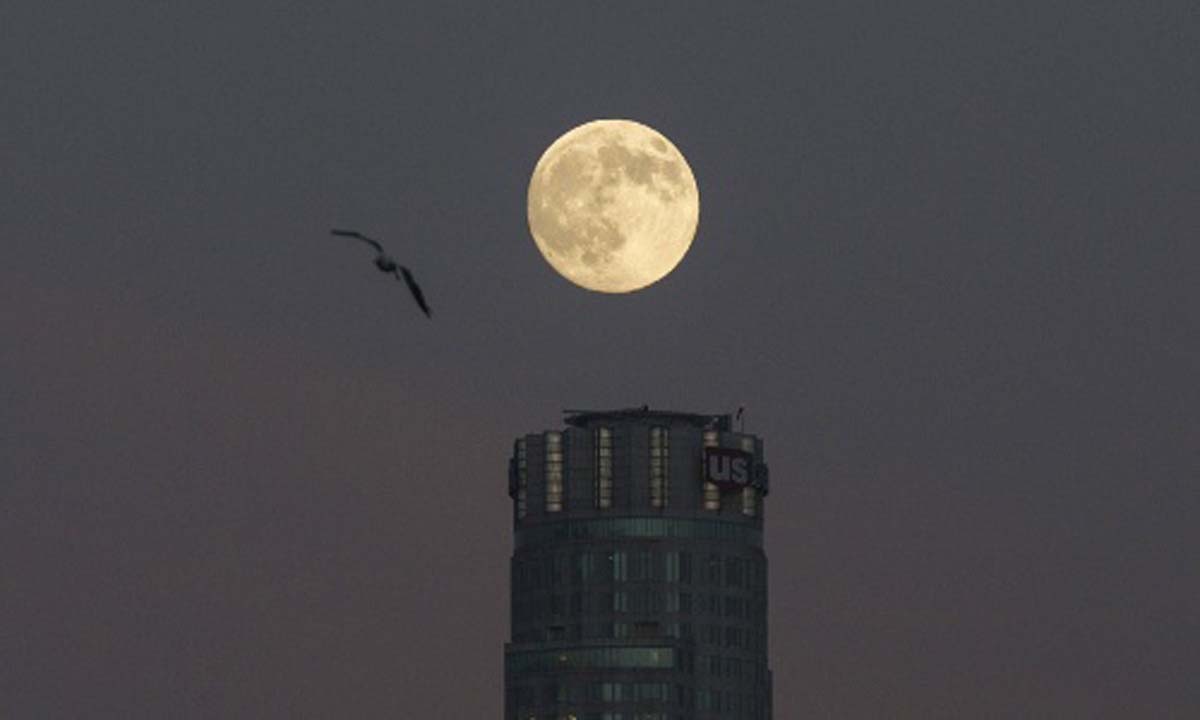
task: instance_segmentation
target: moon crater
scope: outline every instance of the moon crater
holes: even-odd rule
[[[694,237],[699,214],[697,185],[684,157],[665,137],[647,126],[629,120],[598,120],[579,126],[560,137],[546,150],[535,168],[529,187],[528,214],[530,229],[537,246],[550,265],[566,278],[587,289],[612,293],[630,292],[648,286],[668,274],[682,259]]]

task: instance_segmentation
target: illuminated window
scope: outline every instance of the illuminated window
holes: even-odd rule
[[[527,461],[527,455],[526,440],[523,438],[516,441],[517,471],[518,475],[517,482],[517,515],[518,519],[524,518],[527,513],[527,490],[528,484]]]
[[[613,487],[613,452],[612,429],[605,427],[600,427],[595,430],[595,501],[597,508],[605,509],[612,507]]]
[[[741,513],[747,516],[755,516],[758,512],[758,503],[759,497],[757,488],[747,486],[742,488],[741,493],[742,506]],[[740,445],[742,450],[751,454],[755,453],[755,442],[753,437],[749,436],[742,436],[740,439]]]
[[[719,511],[721,507],[721,499],[719,487],[714,483],[705,481],[703,485],[703,507],[707,510]],[[719,443],[719,433],[714,430],[705,430],[703,437],[703,444],[705,448],[718,447]]]
[[[546,512],[558,512],[562,510],[563,504],[563,443],[562,432],[546,432],[545,437],[545,466]]]
[[[669,442],[668,429],[664,427],[652,427],[650,431],[650,454],[649,459],[650,501],[652,507],[659,508],[666,507],[669,499]]]

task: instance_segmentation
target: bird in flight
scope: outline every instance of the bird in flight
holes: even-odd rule
[[[354,238],[370,245],[377,253],[374,263],[380,271],[395,275],[398,280],[404,281],[417,304],[427,317],[431,317],[431,311],[420,288],[408,268],[399,264],[385,253],[381,243],[356,231],[341,229],[332,229],[330,233],[336,236]]]

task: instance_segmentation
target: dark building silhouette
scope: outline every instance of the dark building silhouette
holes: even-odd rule
[[[767,661],[767,564],[763,549],[763,499],[770,486],[760,438],[732,430],[730,416],[641,410],[568,411],[565,428],[518,437],[509,470],[509,494],[513,501],[514,549],[511,564],[511,637],[505,648],[505,720],[763,720],[771,718],[771,676]]]

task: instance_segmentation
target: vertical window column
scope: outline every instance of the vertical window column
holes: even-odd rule
[[[613,444],[611,428],[601,427],[595,430],[595,456],[594,473],[595,481],[594,492],[596,508],[606,509],[612,507],[613,489]]]
[[[523,519],[527,513],[528,479],[527,451],[526,440],[522,438],[516,441],[517,472],[517,487],[516,510],[518,519]]]
[[[757,514],[758,502],[757,489],[749,487],[744,487],[741,494],[742,502],[742,513],[747,516],[754,516]]]
[[[651,507],[658,508],[666,507],[669,500],[669,442],[668,427],[651,427],[650,433],[649,473],[650,487],[650,501]]]
[[[753,487],[747,486],[742,488],[741,492],[742,506],[741,510],[744,515],[749,516],[753,516],[757,515],[759,498],[757,489]],[[755,445],[754,438],[749,436],[742,436],[740,439],[740,446],[742,450],[754,456],[755,451]]]
[[[546,512],[560,512],[563,507],[563,437],[561,432],[546,432],[545,437],[545,472]]]
[[[721,503],[720,488],[714,483],[706,481],[703,484],[703,506],[705,510],[719,511],[721,507]],[[719,433],[715,430],[705,430],[703,436],[703,446],[706,448],[719,446]]]

